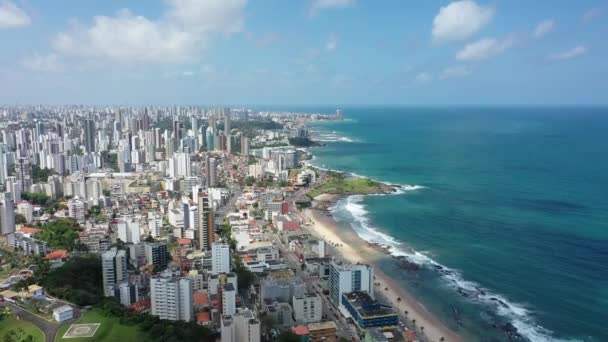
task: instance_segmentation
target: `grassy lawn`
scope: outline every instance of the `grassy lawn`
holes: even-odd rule
[[[308,192],[307,195],[312,198],[322,194],[337,194],[360,193],[372,193],[381,190],[382,184],[368,179],[355,177],[349,178],[331,177],[327,182],[316,188]]]
[[[130,326],[121,324],[117,318],[104,316],[97,310],[91,310],[93,311],[84,312],[81,318],[76,322],[69,322],[61,327],[58,332],[55,341],[82,342],[95,342],[144,341],[148,338],[145,333],[139,330],[138,326]],[[94,337],[88,338],[77,338],[63,339],[63,336],[68,329],[73,323],[101,323]]]
[[[23,319],[17,319],[14,315],[10,315],[2,320],[0,323],[0,340],[4,341],[9,332],[13,331],[17,332],[17,338],[15,338],[16,341],[20,341],[24,340],[29,335],[33,336],[33,342],[44,342],[45,338],[43,332],[37,327],[33,324]]]

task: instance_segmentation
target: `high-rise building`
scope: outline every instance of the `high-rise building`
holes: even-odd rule
[[[176,120],[174,120],[173,123],[173,136],[174,146],[177,147],[178,147],[183,136],[182,130],[182,126],[180,122]]]
[[[166,245],[163,243],[145,243],[145,254],[148,265],[153,264],[151,265],[157,266],[161,268],[165,268],[168,264],[167,249]]]
[[[198,196],[198,230],[199,248],[202,250],[210,250],[214,239],[214,234],[213,230],[214,226],[213,221],[214,223],[213,211],[210,207],[209,198],[207,194],[199,191]]]
[[[0,184],[5,184],[8,173],[7,163],[5,151],[6,148],[4,144],[0,143]]]
[[[333,303],[342,307],[341,300],[342,294],[357,291],[367,292],[373,299],[373,277],[374,279],[373,269],[370,265],[362,264],[347,264],[333,260],[330,264],[330,272],[329,283],[330,299]]]
[[[232,151],[232,146],[230,136],[231,138],[231,127],[230,116],[227,112],[224,117],[224,134],[226,138],[226,144],[225,142],[226,150],[229,153],[233,152]]]
[[[246,156],[250,155],[249,154],[250,147],[249,142],[249,138],[243,135],[242,137],[241,135],[241,155]]]
[[[33,220],[33,207],[30,202],[25,201],[23,201],[17,204],[17,213],[23,216],[28,224],[32,222]]]
[[[122,282],[115,288],[115,292],[114,296],[118,298],[121,304],[125,306],[129,306],[133,304],[139,300],[139,292],[137,286],[134,284],[130,284],[127,282]]]
[[[212,243],[212,274],[228,273],[231,272],[230,251],[230,246],[220,241]]]
[[[91,153],[95,152],[95,121],[91,119],[87,119],[85,120],[84,121],[84,138],[85,148],[87,153]]]
[[[159,275],[153,276],[151,279],[150,289],[151,299],[151,314],[162,319],[176,321],[180,320],[185,321],[192,321],[194,316],[193,303],[193,284],[191,279],[187,278],[179,278],[174,276],[169,272],[164,272]]]
[[[104,292],[105,296],[115,296],[115,289],[117,285],[126,281],[127,279],[127,256],[125,250],[119,250],[115,247],[102,254],[102,275]]]
[[[27,158],[19,158],[15,164],[15,172],[17,179],[20,183],[21,187],[21,193],[29,192],[29,190],[32,184],[31,170],[31,166]]]
[[[206,141],[207,151],[211,151],[215,149],[215,133],[212,127],[210,126],[209,126],[206,131]]]
[[[217,186],[217,167],[216,160],[217,159],[208,157],[207,159],[206,166],[206,182],[207,188],[209,188]]]
[[[236,312],[236,288],[230,283],[225,283],[221,289],[221,315],[234,315]]]
[[[260,342],[261,338],[260,329],[260,321],[256,319],[254,313],[248,309],[244,309],[232,316],[221,316],[221,342]]]
[[[10,192],[2,192],[0,198],[0,233],[3,235],[11,234],[15,232],[15,211],[14,204],[12,196]]]
[[[73,218],[80,224],[84,224],[85,222],[85,203],[78,197],[74,197],[68,201],[68,215]]]

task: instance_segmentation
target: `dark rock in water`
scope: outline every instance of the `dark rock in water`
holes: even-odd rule
[[[420,270],[420,266],[418,264],[410,262],[405,259],[401,259],[398,265],[401,269],[404,269],[410,271],[416,271]]]
[[[443,270],[443,267],[440,265],[434,265],[434,268],[438,270]]]
[[[523,340],[523,336],[519,334],[517,329],[514,325],[509,322],[501,326],[500,328],[507,336],[510,341],[516,341]]]

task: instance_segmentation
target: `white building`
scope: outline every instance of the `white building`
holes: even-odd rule
[[[129,306],[138,301],[139,299],[139,294],[137,286],[133,284],[129,284],[128,282],[123,282],[118,285],[117,292],[120,303],[125,306]]]
[[[161,234],[162,224],[162,220],[159,214],[154,216],[148,218],[148,227],[150,235],[154,238],[158,238]]]
[[[84,224],[85,222],[85,202],[83,201],[78,197],[74,197],[68,201],[68,208],[69,216],[75,219],[80,224]]]
[[[2,235],[10,234],[15,232],[15,211],[13,199],[11,193],[7,192],[3,192],[0,197],[0,231]]]
[[[73,308],[68,305],[64,305],[53,310],[53,318],[58,322],[64,322],[72,319],[73,317]]]
[[[341,303],[342,294],[357,291],[367,292],[374,299],[373,286],[373,282],[374,276],[373,269],[370,265],[362,264],[347,264],[333,260],[330,264],[330,273],[329,282],[330,300],[342,309],[343,305]]]
[[[255,315],[249,309],[239,310],[239,312],[232,316],[221,316],[221,342],[260,342],[261,338],[260,329],[260,322],[255,317]]]
[[[226,283],[222,288],[222,315],[234,315],[236,312],[236,290],[232,283]]]
[[[118,238],[122,241],[126,243],[131,243],[136,244],[140,242],[141,236],[140,230],[140,226],[139,222],[133,221],[128,221],[121,220],[116,223],[116,227],[118,234]]]
[[[292,299],[292,304],[294,317],[296,321],[300,324],[304,324],[318,322],[322,321],[322,300],[320,296],[316,294],[306,294],[303,296],[294,296]]]
[[[228,273],[231,271],[230,252],[230,247],[226,244],[222,242],[216,242],[212,244],[212,273],[215,274],[224,273]]]
[[[30,203],[26,201],[23,201],[17,204],[17,213],[22,215],[25,219],[28,224],[32,222],[33,220],[33,207]]]
[[[127,256],[125,250],[117,250],[115,247],[102,254],[102,275],[104,291],[105,296],[115,296],[115,286],[127,280]]]
[[[159,275],[152,277],[150,286],[151,300],[151,314],[162,319],[175,321],[179,320],[186,321],[192,321],[194,316],[193,303],[193,284],[191,279],[174,277],[170,272],[164,272]]]

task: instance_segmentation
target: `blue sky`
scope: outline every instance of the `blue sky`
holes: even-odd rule
[[[276,105],[305,104],[447,105],[452,104],[511,105],[608,104],[608,0],[474,0],[451,1],[435,0],[198,0],[95,1],[66,0],[0,0],[0,103],[91,104],[261,104]]]

